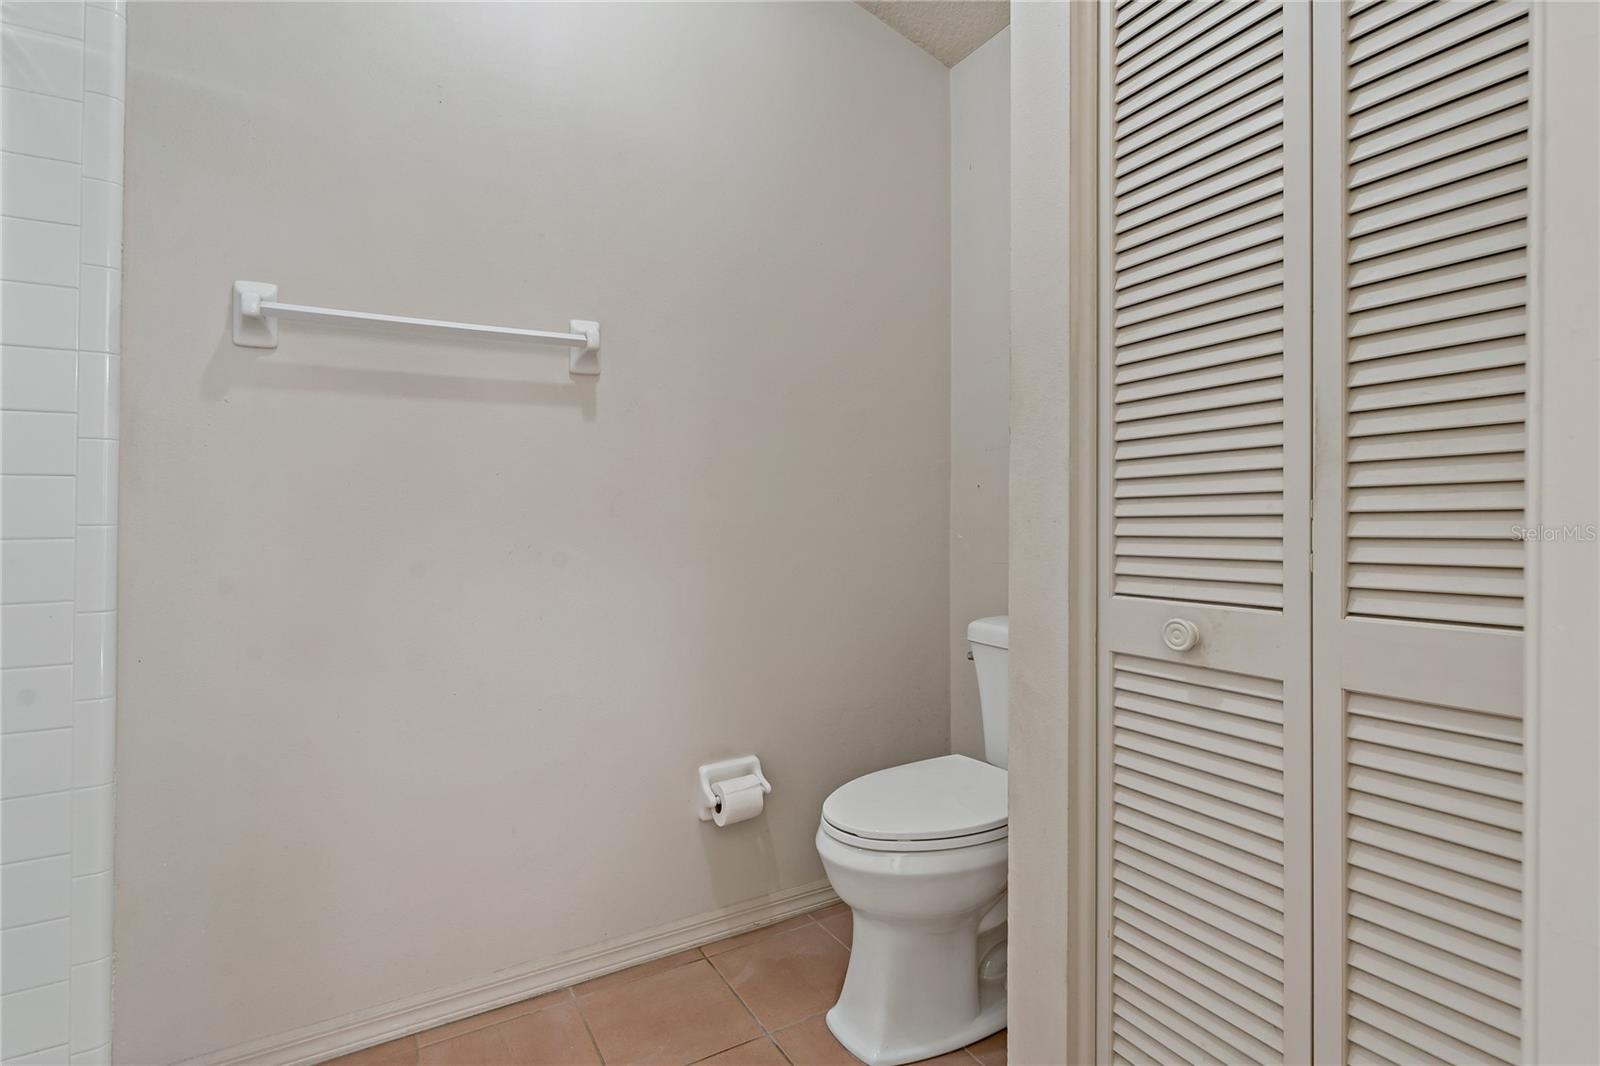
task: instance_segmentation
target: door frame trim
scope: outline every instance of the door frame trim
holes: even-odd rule
[[[1596,716],[1600,669],[1593,651],[1600,642],[1600,543],[1566,537],[1528,541],[1524,740],[1527,776],[1524,875],[1524,1053],[1528,1062],[1593,1062],[1600,1056],[1600,1035],[1591,1006],[1600,998],[1600,920],[1592,889],[1600,872],[1600,843],[1594,827],[1600,816],[1600,781],[1593,772],[1600,742]],[[1600,10],[1591,4],[1534,4],[1533,9],[1529,314],[1527,523],[1531,527],[1580,528],[1600,523],[1600,443],[1593,408],[1600,395],[1600,321],[1593,299],[1600,276],[1600,218],[1593,192],[1600,179],[1600,158],[1593,135],[1600,122],[1600,74],[1594,61],[1600,46]],[[1547,855],[1552,876],[1544,876]]]
[[[1094,1063],[1096,1014],[1096,697],[1098,238],[1098,32],[1102,4],[1054,2],[1012,6],[1011,147],[1012,322],[1009,610],[1013,620],[1010,653],[1010,943],[1009,1052],[1020,1063]]]

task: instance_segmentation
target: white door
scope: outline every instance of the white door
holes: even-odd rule
[[[1522,555],[1527,277],[1530,10],[1514,0],[1362,1],[1346,4],[1125,1],[1102,9],[1099,741],[1100,1059],[1131,1062],[1515,1062],[1520,1058],[1522,865]]]
[[[1527,3],[1451,1],[1425,6],[1385,1],[1314,7],[1315,385],[1317,440],[1314,629],[1317,1058],[1329,1062],[1518,1062],[1521,1036],[1523,545],[1512,533],[1523,522],[1527,289],[1530,15]]]
[[[1310,1052],[1310,645],[1309,508],[1310,403],[1308,64],[1309,14],[1305,5],[1128,1],[1102,12],[1102,245],[1100,717],[1100,1058],[1138,1063],[1307,1061]]]

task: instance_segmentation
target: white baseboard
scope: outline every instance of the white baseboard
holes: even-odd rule
[[[821,880],[603,943],[542,962],[361,1011],[274,1036],[187,1059],[181,1066],[304,1066],[499,1007],[827,905],[837,899],[828,881]]]

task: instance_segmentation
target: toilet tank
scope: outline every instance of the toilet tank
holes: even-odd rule
[[[1003,768],[1008,766],[1008,686],[1007,667],[1008,645],[1008,615],[981,618],[970,623],[968,631],[969,643],[978,679],[984,742],[984,757],[987,762]]]

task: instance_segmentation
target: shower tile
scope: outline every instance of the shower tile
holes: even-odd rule
[[[0,198],[8,215],[76,226],[80,220],[80,199],[78,192],[80,168],[76,163],[41,158],[7,151],[0,158]]]
[[[102,612],[115,610],[116,560],[117,526],[79,526],[76,543],[73,585],[78,611],[83,612]]]
[[[5,960],[5,966],[0,969],[0,991],[6,994],[66,980],[69,972],[69,932],[67,919],[62,919],[9,929],[0,935],[0,952]]]
[[[0,145],[6,150],[77,164],[81,158],[82,102],[6,88],[0,90]]]
[[[74,965],[96,961],[110,956],[112,950],[113,882],[111,872],[106,872],[71,879],[71,961]]]
[[[7,638],[0,647],[0,665],[6,668],[48,666],[72,662],[73,648],[72,605],[67,603],[8,605],[0,608],[0,623]]]
[[[42,540],[9,540],[0,545],[0,601],[7,603],[44,603],[71,600],[74,593],[74,541],[64,538]]]
[[[72,40],[8,24],[0,30],[0,83],[7,87],[72,99],[81,98],[83,90],[83,47]]]
[[[0,730],[6,733],[68,727],[72,720],[72,678],[70,665],[9,669],[0,673]]]
[[[15,281],[0,281],[0,300],[7,311],[0,319],[0,343],[41,348],[72,349],[77,346],[78,324],[78,292],[72,288]]]
[[[80,247],[79,229],[76,225],[21,218],[7,217],[0,220],[0,275],[9,280],[68,286],[76,285]]]
[[[0,800],[0,864],[68,854],[72,846],[71,793],[57,792],[50,794]]]
[[[58,0],[5,0],[0,5],[0,22],[24,27],[71,38],[82,38],[84,33],[84,9],[81,4],[65,2]]]
[[[111,1038],[111,987],[112,983],[111,960],[107,957],[95,962],[72,966],[70,981],[71,1005],[71,1050],[75,1053],[97,1049],[109,1043]]]
[[[0,789],[6,799],[59,791],[71,787],[71,729],[55,729],[38,732],[8,734],[0,745]]]
[[[74,713],[72,786],[76,788],[93,787],[112,783],[115,739],[114,724],[114,699],[107,698],[77,702]]]
[[[109,181],[97,180],[86,180],[81,183],[80,242],[82,263],[120,269],[121,261],[122,215],[122,186]]]
[[[38,475],[70,475],[74,473],[76,458],[76,420],[73,414],[24,411],[7,411],[0,414],[0,469],[6,474]]]
[[[77,357],[77,392],[78,436],[88,439],[117,439],[120,435],[119,415],[120,357],[104,353],[82,352]]]
[[[115,692],[116,642],[116,612],[78,613],[75,626],[74,670],[75,698],[80,700],[110,698]]]
[[[120,348],[121,279],[119,270],[99,266],[85,265],[80,267],[79,282],[79,303],[78,346],[81,350],[117,354]]]
[[[97,93],[88,93],[83,98],[83,177],[118,183],[122,181],[124,158],[124,104],[118,99]]]
[[[0,477],[0,496],[5,502],[5,507],[0,509],[0,536],[7,538],[47,538],[70,537],[74,536],[75,478],[68,476],[31,476],[9,475]]]
[[[117,520],[117,491],[118,447],[116,441],[93,439],[80,439],[77,444],[77,506],[76,517],[79,525],[114,525]]]
[[[105,8],[89,7],[85,14],[84,37],[84,89],[89,92],[104,94],[120,98],[125,84],[126,23],[123,17]]]
[[[50,858],[10,863],[0,867],[0,897],[5,903],[0,909],[0,917],[7,928],[67,917],[70,887],[70,859],[64,855]]]
[[[72,792],[72,831],[71,846],[74,876],[79,876],[109,871],[112,867],[113,829],[113,798],[111,785],[95,788],[77,789]],[[95,1046],[87,1043],[84,1047]]]
[[[7,1021],[0,1033],[0,1057],[7,1059],[27,1055],[30,1063],[66,1060],[66,1044],[69,1034],[69,1012],[68,981],[18,992],[0,997],[0,1015]],[[34,1054],[60,1048],[60,1055]]]
[[[0,398],[5,410],[72,412],[77,395],[76,366],[73,353],[57,350],[16,347],[7,347],[0,351]],[[10,165],[0,161],[0,166]]]

